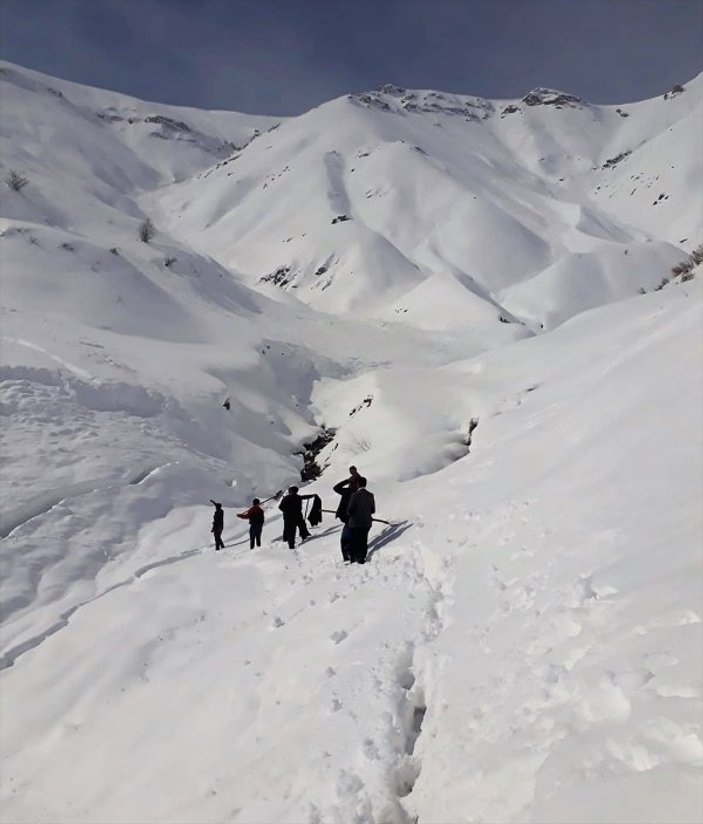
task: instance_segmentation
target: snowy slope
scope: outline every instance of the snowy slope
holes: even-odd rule
[[[202,542],[207,513],[177,508],[142,532],[131,559],[102,577],[98,592],[4,674],[3,699],[17,709],[5,721],[4,805],[13,820],[136,821],[421,821],[698,821],[701,807],[700,666],[701,587],[700,568],[700,465],[689,458],[700,446],[701,387],[689,377],[700,364],[701,298],[677,288],[598,311],[554,334],[462,364],[465,404],[481,417],[471,454],[446,470],[405,485],[375,484],[380,505],[399,525],[376,533],[371,563],[364,569],[341,569],[337,553],[338,527],[327,520],[316,538],[292,556],[277,543],[250,555],[235,524],[226,532],[231,549],[218,558]],[[672,416],[678,423],[671,437],[650,437]],[[271,511],[268,540],[279,532]]]
[[[699,76],[679,94],[623,108],[594,106],[571,97],[564,105],[553,106],[554,95],[541,90],[518,101],[494,101],[385,87],[374,93],[340,98],[281,124],[279,128],[199,176],[159,192],[145,201],[167,225],[249,277],[252,284],[272,282],[325,311],[357,313],[420,325],[437,322],[446,307],[455,305],[453,284],[462,284],[466,323],[485,323],[482,302],[522,317],[533,325],[555,323],[582,310],[654,285],[659,270],[682,255],[674,246],[694,247],[703,230],[699,196],[703,175],[699,153],[703,79]],[[419,307],[412,301],[412,289],[425,281],[435,298]],[[590,293],[572,273],[575,258],[596,284]],[[614,283],[611,273],[614,257],[633,255],[621,277]],[[546,314],[539,311],[547,290],[557,305]]]
[[[96,157],[111,158],[113,167],[127,167],[113,176],[118,184],[130,184],[144,188],[157,181],[163,183],[187,177],[229,155],[236,148],[247,144],[259,134],[276,125],[282,119],[227,112],[213,112],[146,102],[125,95],[89,87],[55,78],[0,60],[4,122],[3,137],[12,141],[8,147],[23,152],[17,159],[21,162],[35,163],[44,158],[47,168],[59,172],[53,151],[60,150],[63,167],[69,158],[76,163],[89,159],[91,174],[100,174],[100,166],[94,162]],[[149,167],[151,174],[140,168],[133,175],[129,168],[136,160]],[[127,160],[130,154],[137,155],[131,162]],[[66,140],[68,129],[72,140]],[[82,158],[81,149],[88,147]]]
[[[3,185],[0,222],[2,277],[0,412],[3,417],[2,576],[0,794],[3,816],[17,822],[383,822],[699,821],[703,812],[701,792],[701,486],[701,271],[653,291],[700,238],[700,77],[671,97],[620,107],[597,107],[544,90],[521,101],[497,101],[392,88],[331,102],[290,120],[159,106],[2,64],[2,178],[15,169],[29,181],[19,192]],[[335,435],[317,458],[325,473],[310,487],[336,506],[331,487],[354,462],[367,474],[388,528],[377,524],[369,565],[345,569],[338,554],[339,524],[329,518],[295,554],[282,547],[277,509],[268,505],[264,548],[250,554],[238,508],[299,479],[302,448],[325,427]],[[226,505],[226,552],[210,551],[211,496]],[[147,216],[157,229],[147,244],[136,233]]]

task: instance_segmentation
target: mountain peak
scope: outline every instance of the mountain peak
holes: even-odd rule
[[[391,84],[384,84],[375,90],[349,95],[349,99],[368,108],[373,108],[388,112],[405,113],[422,113],[459,115],[471,120],[484,120],[496,110],[493,102],[479,97],[446,93],[434,90],[415,90],[407,89]]]

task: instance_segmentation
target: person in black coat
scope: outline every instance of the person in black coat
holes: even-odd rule
[[[215,539],[215,549],[219,550],[225,547],[224,543],[221,538],[224,525],[224,513],[222,508],[222,504],[211,500],[215,507],[212,527],[211,531]]]
[[[368,549],[368,534],[372,524],[372,517],[375,512],[375,498],[366,488],[367,483],[366,478],[359,476],[357,480],[358,487],[351,495],[347,510],[348,518],[347,522],[350,532],[350,538],[348,552],[352,563],[365,563]]]
[[[353,493],[358,487],[357,480],[359,476],[356,467],[351,465],[349,477],[333,486],[333,491],[341,497],[335,515],[343,524],[340,540],[340,546],[343,558],[346,562],[350,560],[349,552],[350,530],[348,523],[348,507],[350,499]]]
[[[302,509],[302,501],[315,497],[312,495],[298,495],[298,487],[292,486],[288,489],[288,494],[283,497],[279,504],[279,509],[283,514],[283,539],[287,542],[290,549],[295,549],[296,530],[300,531],[301,540],[307,539],[310,535],[304,520]]]

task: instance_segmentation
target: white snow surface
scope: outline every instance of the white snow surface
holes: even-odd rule
[[[296,118],[269,118],[151,104],[2,63],[1,179],[14,170],[28,181],[18,192],[3,184],[0,229],[2,288],[0,411],[2,421],[0,820],[9,822],[374,824],[703,822],[703,390],[702,266],[686,281],[669,271],[703,240],[703,77],[652,101],[600,107],[544,89],[512,102],[389,87],[332,101]],[[336,509],[333,487],[354,463],[368,479],[379,509],[366,566],[342,564],[339,522],[330,514],[294,552],[284,546],[276,503],[266,505],[263,547],[249,551],[246,523],[234,516],[251,502],[299,480],[303,449],[325,426],[335,437],[316,457],[323,474],[305,488]],[[225,504],[225,551],[212,548],[210,497]],[[148,244],[136,236],[147,216],[156,228]]]

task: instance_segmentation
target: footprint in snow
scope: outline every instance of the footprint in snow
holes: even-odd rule
[[[344,630],[342,630],[333,632],[330,636],[330,640],[332,640],[334,644],[338,644],[345,640],[348,637],[348,633]]]
[[[363,747],[364,754],[368,760],[380,760],[381,756],[379,751],[373,739],[367,738],[364,740]]]

